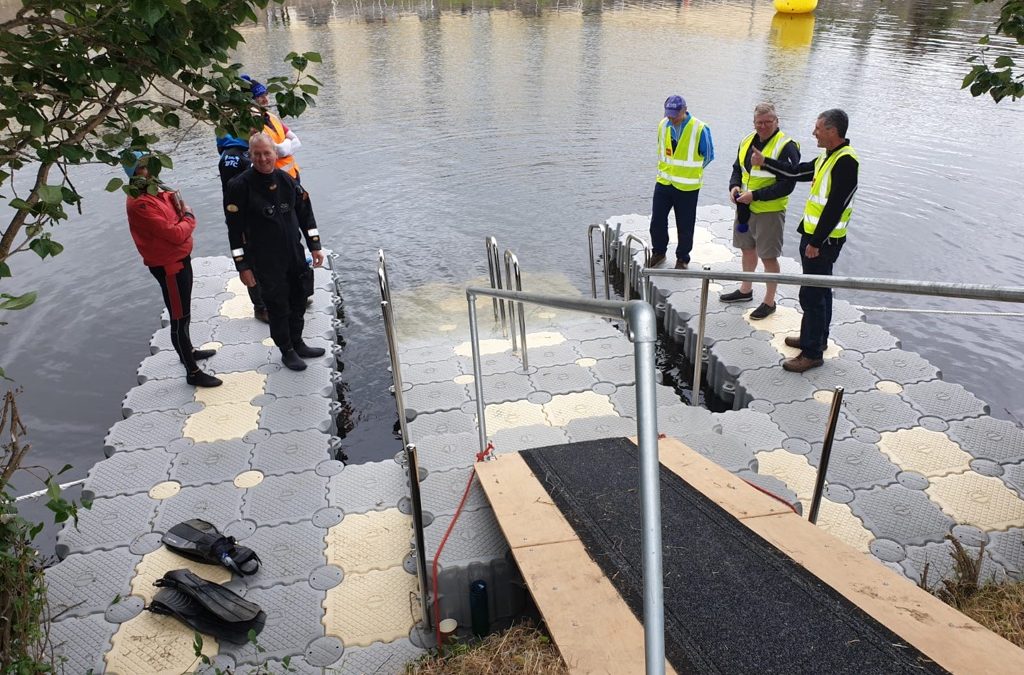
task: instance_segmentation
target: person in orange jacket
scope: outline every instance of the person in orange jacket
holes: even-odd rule
[[[197,224],[191,208],[181,199],[179,192],[166,190],[162,187],[156,194],[150,194],[144,187],[138,197],[128,196],[126,203],[127,216],[131,235],[144,263],[160,285],[164,301],[170,315],[170,335],[172,344],[186,370],[186,380],[190,385],[202,387],[215,387],[223,384],[220,379],[201,370],[196,362],[215,355],[215,349],[197,350],[193,348],[189,332],[191,296],[193,277],[190,255],[193,247],[192,234]],[[142,183],[149,175],[144,154],[136,151],[134,162],[124,168],[130,180]]]
[[[252,79],[247,74],[241,77],[249,82],[252,99],[263,109],[264,126],[263,131],[273,140],[277,153],[276,168],[288,173],[294,180],[299,181],[299,168],[293,155],[301,146],[301,142],[297,135],[285,125],[279,117],[269,111],[270,101],[267,87],[261,83]]]

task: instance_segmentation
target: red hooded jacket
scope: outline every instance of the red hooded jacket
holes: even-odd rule
[[[163,191],[154,196],[145,193],[136,198],[128,197],[126,204],[127,214],[131,235],[147,267],[160,267],[176,263],[191,254],[193,246],[192,233],[197,225],[194,216],[189,213],[179,215],[174,203],[174,193]]]

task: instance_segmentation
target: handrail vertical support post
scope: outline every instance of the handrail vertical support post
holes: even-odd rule
[[[808,519],[812,524],[816,522],[825,485],[829,462],[836,429],[838,422],[844,391],[844,387],[836,385],[831,406],[815,484],[809,511]]]
[[[429,585],[427,571],[422,503],[420,490],[419,479],[418,453],[414,444],[410,443],[405,446],[406,462],[410,484],[410,496],[416,547],[415,556],[416,566],[420,587],[421,608],[424,627],[428,630],[432,628],[432,621],[430,611]]]
[[[517,318],[517,312],[522,310],[521,304],[512,301],[508,302],[509,310],[510,338],[513,353],[518,351],[516,330]],[[505,275],[508,287],[511,291],[513,289],[512,262],[514,255],[510,249],[506,249],[504,255]]]
[[[477,322],[476,295],[471,292],[467,291],[467,297],[471,338],[474,383],[476,395],[476,404],[478,420],[479,450],[482,456],[486,451],[487,439],[485,417],[484,396],[482,382],[482,370],[479,340],[479,332]]]
[[[697,340],[694,352],[694,364],[691,405],[697,405],[699,400],[699,393],[702,375],[704,338],[706,328],[707,306],[709,292],[710,278],[702,278]],[[710,266],[703,266],[704,271],[710,271]]]
[[[603,257],[603,270],[604,280],[605,298],[610,300],[611,296],[610,288],[611,290],[609,264],[611,249],[609,232],[609,228],[604,224],[601,229],[602,235]]]
[[[637,428],[640,453],[640,487],[642,507],[641,535],[644,604],[643,619],[645,642],[645,665],[647,675],[663,675],[665,671],[664,611],[660,485],[657,415],[655,346],[657,338],[657,323],[653,307],[647,302],[633,301],[627,304],[625,314],[634,345],[636,380]]]
[[[494,237],[486,237],[485,244],[488,266],[490,287],[494,289],[498,287],[495,276],[495,262],[496,258],[494,254],[493,250],[497,245]],[[499,321],[498,304],[499,300],[496,298],[492,298],[494,318],[495,323]]]

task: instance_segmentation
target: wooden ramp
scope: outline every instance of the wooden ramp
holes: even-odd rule
[[[804,520],[779,501],[759,491],[677,441],[668,438],[660,441],[660,463],[748,528],[942,668],[954,673],[1024,672],[1024,652],[865,555]],[[588,553],[579,537],[520,454],[510,454],[476,465],[478,476],[534,599],[559,650],[573,673],[644,673],[643,627],[619,592]],[[676,672],[667,663],[666,672]]]

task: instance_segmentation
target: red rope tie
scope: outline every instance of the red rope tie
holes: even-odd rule
[[[750,481],[740,478],[750,486],[763,493],[784,504],[799,515],[796,507],[785,500],[766,489]]]
[[[438,565],[441,554],[449,537],[455,526],[470,492],[476,474],[474,468],[470,473],[465,489],[456,511],[441,541],[433,559],[432,566],[433,609],[434,619],[436,644],[439,650],[441,646],[440,637],[440,616],[438,586]],[[476,453],[476,462],[485,461],[494,451],[493,442],[488,442],[487,447],[481,452]]]

